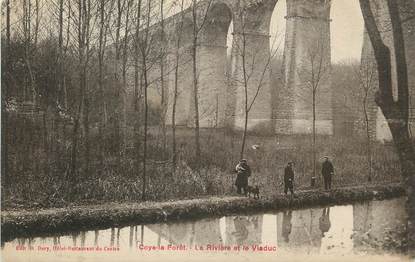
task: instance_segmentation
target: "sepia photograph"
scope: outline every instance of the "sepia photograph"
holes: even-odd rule
[[[407,261],[415,261],[415,136],[415,106],[411,103],[415,95],[415,0],[1,0],[1,262],[208,261]]]

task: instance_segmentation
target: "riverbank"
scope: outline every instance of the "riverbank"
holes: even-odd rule
[[[319,191],[311,190],[298,192],[294,197],[282,195],[257,199],[236,196],[224,197],[211,197],[200,199],[159,202],[129,203],[111,203],[99,205],[74,206],[63,208],[57,208],[33,210],[23,210],[1,211],[1,230],[2,242],[18,237],[69,232],[73,231],[88,230],[123,226],[131,224],[143,224],[192,219],[209,216],[220,216],[238,213],[249,213],[268,210],[278,210],[288,208],[301,208],[322,205],[346,204],[352,202],[376,199],[384,199],[402,196],[406,193],[400,184],[350,187],[339,188],[328,191]]]

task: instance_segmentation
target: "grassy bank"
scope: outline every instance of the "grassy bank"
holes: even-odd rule
[[[106,150],[103,164],[98,161],[98,152],[91,149],[90,166],[87,172],[81,168],[75,176],[68,173],[69,157],[67,152],[70,148],[56,147],[48,156],[36,145],[31,145],[35,151],[27,150],[27,143],[16,143],[9,151],[9,174],[11,178],[8,185],[2,184],[2,209],[17,208],[63,207],[73,204],[99,204],[109,202],[141,201],[142,185],[142,154],[129,149],[121,160],[115,155]],[[232,172],[238,160],[242,134],[221,130],[202,130],[201,135],[202,160],[200,173],[195,172],[192,167],[195,166],[195,151],[192,129],[179,129],[177,133],[178,161],[176,172],[172,173],[171,156],[171,134],[168,133],[166,152],[162,150],[162,142],[160,130],[153,128],[149,142],[147,166],[147,199],[153,201],[175,200],[211,196],[232,196],[235,192],[234,184],[235,174]],[[311,137],[306,135],[278,136],[262,136],[258,134],[249,134],[247,141],[247,150],[245,155],[253,171],[249,184],[259,185],[262,195],[271,197],[276,193],[282,192],[283,188],[281,184],[284,167],[288,161],[295,161],[295,190],[308,189],[313,171]],[[333,179],[334,187],[396,183],[400,181],[400,170],[398,158],[392,145],[377,143],[373,144],[372,171],[372,182],[368,183],[368,165],[364,138],[355,137],[332,137],[322,136],[317,138],[317,156],[328,155],[332,157],[336,173]],[[322,186],[318,163],[317,186]],[[80,157],[78,166],[82,167],[85,157]],[[21,156],[30,154],[26,160],[22,161]],[[257,149],[253,149],[252,145],[258,145]]]
[[[271,197],[263,197],[258,200],[242,197],[215,197],[187,200],[160,202],[126,203],[110,203],[101,205],[77,206],[62,208],[43,209],[30,211],[16,210],[5,211],[1,213],[2,242],[12,238],[46,234],[61,233],[72,231],[87,230],[134,224],[154,223],[178,220],[191,219],[208,216],[219,216],[237,213],[242,213],[289,208],[299,208],[320,205],[345,204],[350,202],[398,197],[404,195],[404,191],[400,184],[392,184],[383,186],[364,186],[335,189],[331,191],[311,191],[307,190],[298,192],[294,198],[278,194]]]

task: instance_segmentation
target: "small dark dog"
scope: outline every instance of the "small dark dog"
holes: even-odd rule
[[[247,189],[248,196],[249,198],[251,193],[252,193],[254,197],[255,200],[256,198],[259,199],[259,192],[260,194],[259,186],[248,186]]]

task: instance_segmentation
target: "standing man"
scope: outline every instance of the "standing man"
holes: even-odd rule
[[[291,194],[294,195],[293,187],[294,179],[294,172],[293,168],[294,164],[293,162],[289,162],[286,167],[284,171],[284,192],[287,196],[288,190],[290,190]]]
[[[251,170],[247,163],[247,159],[243,159],[239,161],[239,162],[235,169],[235,170],[237,173],[237,177],[235,183],[235,184],[237,188],[237,192],[238,194],[242,194],[241,188],[242,189],[245,196],[247,196],[248,178],[251,174]]]
[[[324,161],[322,165],[322,174],[324,182],[325,190],[327,190],[331,189],[331,185],[332,177],[334,174],[334,169],[333,164],[332,164],[327,156],[325,156],[324,159]]]

